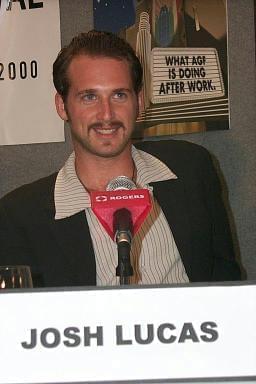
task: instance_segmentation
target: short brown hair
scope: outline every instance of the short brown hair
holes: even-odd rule
[[[130,67],[134,90],[137,94],[141,90],[142,84],[142,66],[132,47],[127,42],[116,35],[109,32],[106,32],[93,30],[86,33],[82,33],[73,38],[69,45],[63,48],[59,53],[53,65],[53,81],[56,89],[65,102],[69,89],[69,81],[67,73],[70,62],[76,56],[83,54],[94,56],[111,57],[120,60],[127,60],[130,66]]]

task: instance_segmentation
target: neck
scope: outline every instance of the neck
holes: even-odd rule
[[[107,185],[109,181],[119,176],[126,176],[132,180],[134,180],[136,176],[136,169],[130,151],[129,156],[123,156],[122,154],[114,158],[109,158],[91,157],[81,159],[79,156],[76,156],[75,164],[76,170],[78,177],[84,186],[88,191],[105,191]]]

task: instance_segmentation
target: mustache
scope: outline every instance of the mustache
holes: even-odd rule
[[[116,129],[121,127],[123,128],[124,126],[122,122],[118,120],[114,120],[112,121],[98,121],[93,123],[88,126],[88,129]]]

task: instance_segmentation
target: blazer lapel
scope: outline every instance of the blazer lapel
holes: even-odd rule
[[[189,273],[189,268],[191,257],[191,233],[189,219],[186,207],[186,198],[183,184],[180,179],[174,179],[170,180],[152,183],[149,185],[153,186],[153,193],[164,213],[172,231],[175,241],[179,251],[187,273]]]
[[[62,219],[55,220],[55,207],[53,194],[50,194],[46,202],[46,208],[48,220],[48,224],[55,241],[52,243],[57,245],[58,251],[54,258],[63,264],[67,270],[68,267],[74,276],[74,280],[78,283],[75,285],[96,285],[96,266],[93,247],[88,226],[84,210],[72,216]]]
[[[50,225],[52,233],[53,233],[59,246],[62,250],[63,261],[73,269],[74,273],[77,277],[77,279],[87,285],[96,285],[96,267],[94,253],[91,239],[88,226],[84,212],[82,212],[64,219],[56,220],[52,221]]]

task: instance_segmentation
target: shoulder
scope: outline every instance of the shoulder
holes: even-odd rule
[[[31,209],[37,208],[42,205],[50,205],[54,204],[54,188],[57,175],[57,172],[48,176],[27,184],[21,186],[14,190],[10,192],[0,199],[0,208],[9,208],[15,210],[21,210],[28,209],[33,210]]]
[[[147,141],[136,143],[135,145],[137,148],[149,153],[154,156],[158,158],[162,161],[175,172],[190,172],[196,168],[200,168],[207,165],[211,164],[211,157],[208,151],[203,147],[197,144],[181,140],[177,140],[171,139],[172,140],[151,141]]]
[[[143,150],[152,154],[156,156],[166,157],[178,155],[179,156],[188,156],[195,155],[207,152],[205,148],[197,144],[190,142],[182,140],[176,140],[172,139],[170,140],[144,141],[139,142],[135,144],[136,148]]]

